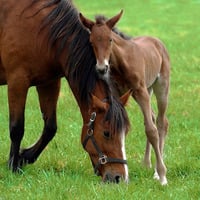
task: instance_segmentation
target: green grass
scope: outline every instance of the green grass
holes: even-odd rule
[[[80,144],[80,135],[82,120],[77,105],[65,80],[62,81],[62,88],[58,105],[58,131],[55,138],[42,153],[37,162],[24,168],[22,175],[17,175],[13,174],[8,170],[6,161],[8,157],[9,147],[7,92],[6,86],[0,87],[0,200],[9,199],[90,199],[163,199],[161,200],[176,199],[200,199],[200,189],[199,185],[200,179],[200,139],[199,135],[200,125],[199,121],[200,115],[199,109],[200,103],[200,28],[199,24],[200,14],[200,0],[190,0],[192,1],[182,0],[177,1],[171,0],[166,1],[162,0],[139,1],[133,0],[103,0],[99,1],[89,0],[75,0],[74,3],[84,15],[92,19],[95,14],[104,14],[109,17],[114,15],[124,8],[124,14],[118,25],[121,30],[132,36],[143,35],[149,35],[159,37],[166,45],[170,53],[172,69],[171,70],[171,84],[168,116],[170,124],[169,133],[167,137],[165,151],[165,160],[168,170],[167,178],[168,176],[169,186],[163,187],[152,178],[153,174],[153,169],[147,170],[141,166],[145,144],[145,137],[142,116],[138,107],[132,99],[127,108],[131,122],[132,127],[126,139],[126,145],[127,157],[129,164],[129,169],[130,183],[127,185],[123,183],[118,185],[112,184],[102,184],[99,177],[94,175],[88,156]],[[39,137],[43,124],[38,105],[37,95],[34,88],[31,88],[28,97],[26,111],[26,125],[25,134],[22,145],[24,147],[32,144]]]

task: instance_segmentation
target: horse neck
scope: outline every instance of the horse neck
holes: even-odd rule
[[[123,38],[117,34],[113,32],[113,42],[111,54],[111,63],[112,61],[114,68],[119,67],[119,66],[124,64],[126,60],[127,51],[125,50],[128,50],[130,48],[132,49],[134,47],[134,43],[129,40],[127,40]]]
[[[83,122],[85,124],[89,122],[90,116],[92,112],[92,103],[90,99],[88,102],[86,102],[82,101],[78,92],[78,87],[74,85],[76,85],[69,81],[69,85],[77,102],[82,116]],[[105,84],[102,80],[98,80],[96,83],[94,90],[93,89],[92,94],[99,98],[101,100],[103,100],[107,98],[108,96],[107,92],[106,94]]]

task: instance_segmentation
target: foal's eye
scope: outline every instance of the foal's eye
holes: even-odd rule
[[[104,131],[104,133],[103,134],[106,139],[110,139],[110,132],[108,131]]]
[[[111,42],[109,43],[112,43],[113,39],[111,37],[109,41]]]

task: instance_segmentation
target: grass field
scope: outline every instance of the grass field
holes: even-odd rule
[[[58,104],[58,131],[56,137],[48,146],[39,158],[37,162],[24,168],[22,175],[12,174],[7,167],[7,161],[10,143],[9,138],[8,125],[7,90],[6,86],[0,86],[0,200],[19,199],[74,199],[80,200],[108,199],[113,200],[132,199],[193,200],[200,199],[200,125],[199,121],[200,117],[200,29],[199,21],[200,17],[200,0],[170,0],[166,1],[162,0],[143,0],[139,1],[133,0],[103,0],[99,1],[89,0],[74,0],[75,4],[84,15],[92,19],[95,14],[104,14],[109,17],[114,15],[124,8],[124,14],[118,25],[119,29],[132,36],[147,35],[158,37],[164,42],[170,54],[171,60],[171,84],[169,106],[167,115],[170,123],[169,133],[167,137],[165,151],[165,160],[168,170],[168,186],[163,187],[153,179],[153,169],[148,170],[141,166],[145,144],[145,137],[142,116],[138,107],[132,99],[127,108],[131,123],[131,129],[126,140],[126,149],[129,169],[130,183],[128,184],[121,183],[118,185],[101,183],[100,178],[94,175],[88,156],[82,148],[80,141],[80,132],[82,121],[77,105],[65,80],[62,81],[62,88]],[[39,136],[43,126],[39,109],[37,95],[34,88],[31,88],[28,97],[26,108],[26,122],[25,135],[23,141],[22,146],[30,146]],[[153,105],[155,108],[155,103],[153,98]]]

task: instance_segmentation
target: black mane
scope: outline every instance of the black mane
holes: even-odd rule
[[[107,115],[105,119],[110,121],[111,127],[113,129],[119,131],[129,127],[129,122],[126,111],[119,101],[114,97],[112,95],[111,88],[106,81],[100,79],[96,71],[95,64],[96,66],[96,61],[92,46],[89,41],[89,34],[87,30],[83,27],[79,19],[79,13],[73,4],[71,0],[48,0],[45,4],[38,12],[43,9],[53,5],[56,5],[49,14],[45,17],[41,26],[41,29],[49,29],[49,39],[50,47],[53,48],[56,44],[57,52],[56,57],[60,56],[64,49],[67,49],[68,55],[65,60],[65,76],[68,80],[71,87],[75,88],[80,96],[80,101],[83,102],[89,106],[91,99],[91,95],[97,82],[101,81],[105,86],[105,93],[107,93],[110,105]],[[32,0],[32,5],[40,0]]]
[[[132,39],[132,37],[127,35],[119,30],[118,28],[114,27],[113,27],[112,31],[114,32],[122,38],[126,40],[128,40]],[[95,17],[96,23],[100,25],[105,23],[108,19],[109,18],[107,18],[103,15],[96,15]]]

